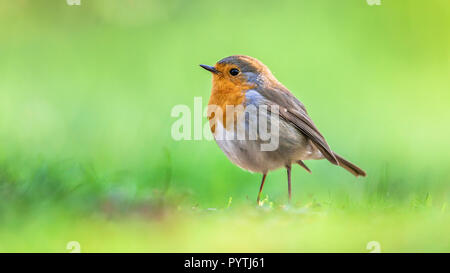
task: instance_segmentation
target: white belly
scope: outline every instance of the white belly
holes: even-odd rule
[[[299,160],[316,159],[323,158],[318,150],[307,138],[296,129],[289,124],[280,120],[279,123],[279,129],[277,133],[272,136],[278,137],[278,147],[272,151],[264,151],[260,146],[268,141],[261,140],[258,135],[257,140],[241,139],[237,139],[235,131],[229,130],[227,131],[220,122],[216,123],[214,136],[217,143],[220,148],[233,163],[242,168],[251,172],[265,173],[294,163]],[[223,136],[219,140],[218,136]]]

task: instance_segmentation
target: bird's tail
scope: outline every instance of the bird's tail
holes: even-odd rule
[[[366,176],[366,175],[365,171],[364,171],[352,163],[346,160],[340,156],[333,152],[334,155],[337,160],[339,165],[357,177],[360,176]]]

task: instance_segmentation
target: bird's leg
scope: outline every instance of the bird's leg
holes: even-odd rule
[[[291,202],[291,165],[289,164],[290,165],[286,165],[288,180],[288,189],[289,205]]]
[[[260,199],[260,198],[264,184],[266,177],[266,175],[268,174],[264,173],[262,178],[262,182],[261,183],[259,192],[257,198],[257,205],[259,205]]]

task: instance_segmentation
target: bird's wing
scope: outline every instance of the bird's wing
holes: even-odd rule
[[[308,115],[305,106],[291,93],[286,88],[274,89],[263,88],[255,90],[266,99],[263,101],[269,106],[278,104],[280,117],[293,125],[297,129],[311,140],[321,152],[327,160],[336,165],[339,165],[337,160],[328,144],[311,119]]]

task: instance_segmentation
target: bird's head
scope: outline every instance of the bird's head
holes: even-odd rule
[[[199,65],[203,68],[209,71],[213,74],[213,86],[231,86],[244,88],[249,87],[254,87],[277,82],[271,72],[263,63],[256,59],[245,55],[234,55],[225,58],[217,62],[215,66],[203,65]]]

